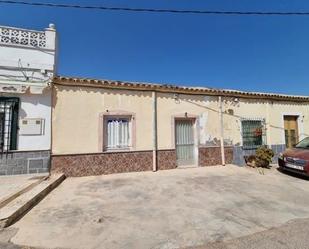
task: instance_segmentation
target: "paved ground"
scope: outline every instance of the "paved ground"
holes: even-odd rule
[[[35,249],[27,246],[24,246],[16,245],[10,242],[10,239],[15,235],[18,230],[19,229],[13,228],[7,228],[4,230],[0,231],[0,248],[3,249]],[[43,249],[41,248],[34,248],[37,249]]]
[[[228,241],[213,243],[199,247],[191,248],[189,249],[308,249],[309,241],[308,230],[309,232],[309,219],[297,219],[289,222],[277,228],[274,228],[261,232]]]
[[[36,174],[34,175],[30,174],[26,175],[18,175],[4,176],[0,176],[0,202],[8,197],[13,194],[14,194],[19,191],[26,187],[35,182],[40,178],[45,176],[48,174]]]
[[[213,242],[203,246],[185,248],[188,249],[271,249],[308,249],[309,239],[308,233],[309,227],[309,219],[298,219],[296,220],[292,220],[277,228],[273,228],[268,230],[239,238],[221,242]],[[0,249],[47,249],[48,247],[43,248],[22,246],[17,245],[10,243],[0,242]]]
[[[273,227],[278,227],[292,219],[309,217],[309,181],[289,176],[276,171],[267,171],[264,176],[253,170],[231,166],[226,167],[217,167],[162,171],[155,173],[149,172],[78,178],[70,178],[65,181],[22,219],[12,227],[16,232],[11,241],[18,244],[49,248],[143,248],[174,248],[204,245],[210,242],[219,241],[226,241],[266,230]]]

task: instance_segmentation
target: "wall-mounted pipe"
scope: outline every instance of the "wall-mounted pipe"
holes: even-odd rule
[[[154,90],[152,93],[153,115],[153,150],[153,172],[157,171],[157,98],[156,93]]]
[[[225,158],[224,141],[224,129],[223,114],[223,110],[222,97],[220,96],[218,97],[219,107],[219,112],[220,134],[220,139],[221,155],[221,161],[223,166],[225,166]]]

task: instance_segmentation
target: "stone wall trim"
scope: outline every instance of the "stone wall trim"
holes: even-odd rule
[[[39,151],[10,151],[9,152],[0,154],[0,175],[14,175],[19,174],[48,173],[50,169],[50,151],[46,150]]]
[[[199,147],[198,160],[199,167],[200,166],[207,166],[222,165],[221,156],[221,147],[219,146],[213,146],[209,147]],[[231,164],[233,160],[233,147],[229,146],[225,146],[224,148],[225,154],[225,160],[226,164]]]
[[[67,176],[82,176],[99,175],[108,174],[129,172],[148,171],[152,170],[152,151],[144,151],[142,152],[138,151],[132,152],[114,152],[104,153],[86,154],[64,155],[52,155],[51,162],[51,173],[63,173]]]
[[[177,168],[176,150],[174,149],[170,149],[172,150],[158,150],[157,153],[157,169],[160,170],[173,169]]]
[[[67,176],[80,176],[97,175],[119,173],[129,172],[148,171],[152,171],[152,151],[130,151],[126,152],[122,151],[123,152],[110,152],[96,153],[84,154],[56,155],[52,155],[51,164],[51,173],[63,173]],[[169,150],[157,150],[157,158],[158,170],[172,169],[177,168],[176,157],[176,151],[173,149]]]

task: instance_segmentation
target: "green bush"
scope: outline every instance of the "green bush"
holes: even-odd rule
[[[274,154],[273,150],[271,149],[266,146],[260,146],[262,147],[257,148],[256,153],[256,166],[259,167],[268,167],[272,161]]]

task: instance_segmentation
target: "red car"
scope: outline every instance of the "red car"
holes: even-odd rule
[[[293,148],[292,149],[288,149],[279,155],[278,160],[279,168],[283,170],[290,171],[299,174],[309,176],[309,136],[301,141]]]

